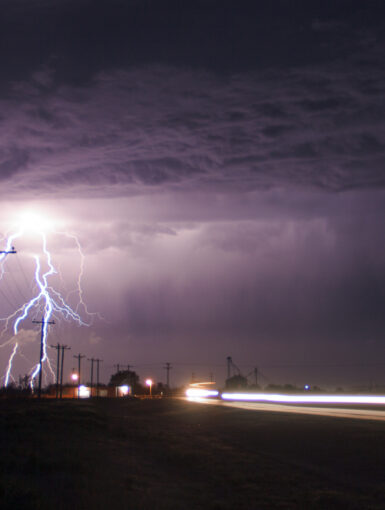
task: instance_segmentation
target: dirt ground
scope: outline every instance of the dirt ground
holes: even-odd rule
[[[140,510],[207,509],[211,510],[258,509],[385,509],[385,428],[382,422],[374,422],[278,413],[254,412],[189,403],[178,399],[148,400],[100,399],[89,401],[4,400],[0,400],[0,506],[1,510],[16,509],[121,509]]]

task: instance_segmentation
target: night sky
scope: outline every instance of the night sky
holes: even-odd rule
[[[50,344],[63,341],[73,348],[66,369],[72,369],[72,353],[103,358],[103,379],[107,381],[115,363],[131,363],[140,375],[165,381],[164,362],[172,362],[171,380],[176,385],[190,381],[192,372],[206,380],[211,371],[221,384],[224,380],[226,356],[230,355],[246,374],[257,365],[268,382],[329,385],[384,383],[385,349],[385,5],[383,1],[185,0],[0,0],[0,167],[1,233],[19,211],[32,208],[76,233],[85,253],[84,296],[90,309],[102,315],[90,328],[59,324],[51,333]],[[52,235],[49,246],[63,273],[62,287],[75,276],[80,259],[73,246]],[[28,276],[31,267],[25,242],[8,265],[22,288],[18,262]],[[11,303],[0,294],[0,316],[8,315],[19,296],[13,288]],[[29,341],[32,356],[39,354],[36,327]],[[9,357],[8,347],[0,351],[2,368]],[[27,371],[20,358],[18,372]]]

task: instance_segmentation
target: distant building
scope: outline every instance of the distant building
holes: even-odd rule
[[[111,398],[118,397],[124,397],[132,395],[132,390],[130,386],[125,384],[118,386],[103,386],[98,388],[94,387],[92,389],[92,397],[107,397]],[[91,398],[91,387],[84,385],[76,386],[72,386],[65,385],[62,389],[62,398],[81,398]],[[56,387],[52,385],[47,395],[52,398],[56,396]]]
[[[233,390],[247,388],[248,384],[247,378],[239,374],[228,378],[225,382],[225,386],[227,390]]]

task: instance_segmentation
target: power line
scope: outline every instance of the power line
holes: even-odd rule
[[[24,301],[28,301],[28,300],[24,294],[21,290],[19,285],[13,273],[13,271],[9,271],[9,273],[18,292]],[[16,259],[18,260],[17,256]]]
[[[122,368],[123,370],[125,366],[127,371],[128,371],[134,366],[127,364],[124,365],[120,364],[114,364],[113,367],[115,367],[117,371],[118,372],[122,371],[120,369]]]
[[[30,290],[31,284],[30,286],[31,282],[28,279],[25,272],[23,267],[20,261],[20,257],[18,256],[17,255],[16,259],[18,263],[21,273],[23,276],[27,286]]]
[[[9,254],[16,254],[17,252],[13,246],[8,250],[0,250],[0,254],[8,255]]]
[[[0,251],[0,255],[2,254],[4,255],[4,259],[10,254],[16,254],[17,252],[13,246],[8,250],[2,250]],[[13,298],[15,298],[15,301],[18,302],[14,293],[10,291],[10,288],[8,283],[6,279],[3,278],[4,283],[7,287],[8,290],[8,294],[12,294]],[[13,308],[17,308],[17,306],[12,304],[8,301],[11,305]],[[11,274],[13,277],[12,273]]]
[[[18,307],[16,303],[17,303],[17,298],[13,290],[10,286],[6,278],[3,277],[2,280],[2,284],[6,287],[5,290],[7,292],[8,296],[7,300],[9,304],[10,304],[12,308],[17,309]],[[11,297],[12,301],[10,301],[9,297]]]
[[[385,366],[385,363],[380,363],[368,362],[366,363],[341,363],[335,364],[323,363],[309,363],[311,364],[304,363],[282,364],[259,364],[263,368],[304,368],[308,367],[311,368],[315,367],[324,368],[356,367]],[[222,363],[208,363],[190,362],[192,363],[184,362],[173,362],[173,365],[183,367],[183,366],[190,367],[210,367],[225,368],[229,365]],[[153,363],[143,363],[134,365],[139,368],[162,365],[162,362],[155,362]],[[240,364],[237,368],[248,369],[254,369],[254,365],[247,364]]]
[[[0,292],[4,298],[8,303],[12,309],[17,308],[14,304],[12,304],[8,297],[4,292],[2,289],[2,287],[0,287]]]

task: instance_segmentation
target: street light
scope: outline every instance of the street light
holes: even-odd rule
[[[75,392],[76,382],[78,381],[79,377],[78,373],[77,373],[73,371],[71,375],[71,379],[73,382],[73,398],[75,398]],[[78,389],[78,399],[79,397],[79,387]]]
[[[152,395],[152,389],[153,381],[151,379],[147,379],[145,382],[148,387],[149,385],[150,393],[150,398]]]

